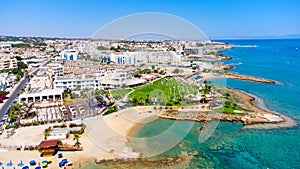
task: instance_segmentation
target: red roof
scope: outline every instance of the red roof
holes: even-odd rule
[[[46,140],[42,141],[39,145],[39,147],[53,147],[57,146],[58,142],[58,140]]]

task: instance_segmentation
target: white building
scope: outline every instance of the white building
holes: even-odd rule
[[[19,99],[19,103],[24,103],[22,102],[29,103],[29,102],[38,103],[44,101],[54,102],[57,101],[62,101],[63,97],[62,98],[62,94],[64,90],[65,89],[46,89],[44,90],[43,90],[31,93],[26,93],[20,94]]]
[[[91,77],[84,75],[78,76],[74,76],[68,75],[70,76],[60,76],[56,78],[55,79],[53,82],[53,87],[56,89],[62,89],[69,88],[73,90],[78,90],[86,88],[91,88],[95,89],[99,87],[99,85],[98,81],[95,77]]]
[[[109,61],[114,62],[119,65],[133,65],[139,63],[137,62],[144,63],[169,63],[173,65],[178,65],[181,61],[181,56],[175,52],[173,51],[161,51],[157,52],[123,52],[110,54],[101,54],[98,59],[105,63]]]
[[[68,49],[61,51],[60,55],[62,56],[60,57],[66,60],[77,60],[78,54],[79,52],[77,50],[71,49]]]
[[[146,80],[137,78],[132,78],[134,77],[130,76],[128,72],[120,70],[116,70],[112,72],[107,72],[105,76],[99,78],[99,88],[102,89],[114,89],[118,88],[135,87],[146,83]]]
[[[16,58],[12,58],[9,56],[0,56],[0,70],[5,69],[12,69],[17,68],[17,62]]]

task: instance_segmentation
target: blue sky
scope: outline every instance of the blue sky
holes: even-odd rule
[[[33,36],[62,37],[89,37],[101,27],[111,21],[123,16],[136,13],[147,12],[158,12],[169,13],[183,18],[191,22],[195,25],[210,37],[223,36],[254,36],[300,34],[300,0],[184,0],[180,1],[174,0],[98,0],[91,1],[87,0],[0,0],[0,17],[1,15],[0,35]]]

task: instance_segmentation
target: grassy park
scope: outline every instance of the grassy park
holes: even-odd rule
[[[188,101],[184,99],[185,96],[191,94],[196,94],[198,91],[197,87],[183,82],[181,80],[177,80],[172,77],[167,77],[158,80],[147,85],[136,88],[134,90],[129,96],[132,100],[132,105],[165,105],[169,106],[180,105],[188,105]]]
[[[110,94],[116,99],[121,99],[127,94],[133,90],[134,89],[130,89],[126,88],[127,89],[121,89],[113,90],[109,90]]]

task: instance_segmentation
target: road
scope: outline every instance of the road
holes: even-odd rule
[[[3,117],[8,110],[10,106],[14,101],[18,94],[24,87],[28,82],[30,80],[27,78],[25,78],[21,80],[18,84],[18,85],[13,92],[8,95],[10,95],[8,99],[3,101],[5,102],[4,103],[0,109],[0,119],[1,121]],[[32,74],[36,74],[38,70],[37,68],[36,70],[30,73],[30,75]]]
[[[0,118],[1,120],[9,108],[10,106],[13,102],[17,96],[17,94],[21,91],[28,81],[28,79],[26,78],[24,78],[15,89],[12,93],[8,94],[10,95],[8,99],[3,101],[5,102],[4,103],[0,110]]]

